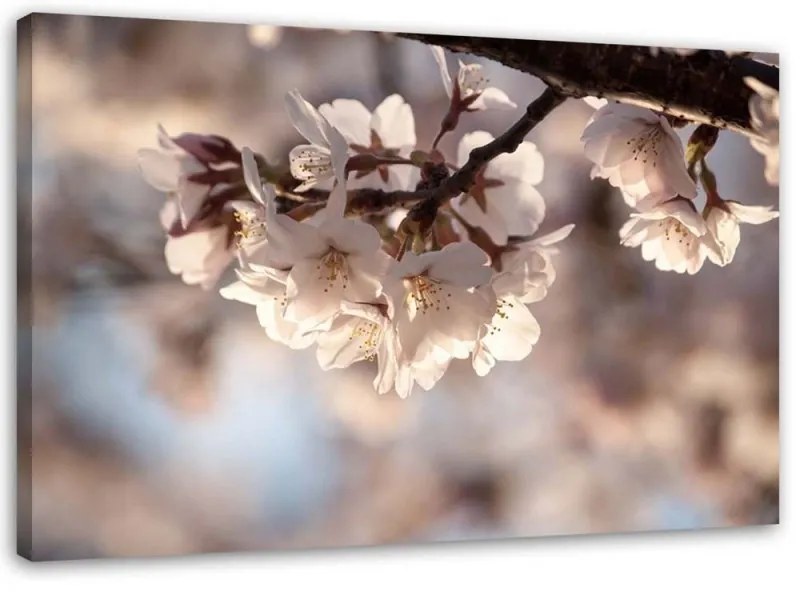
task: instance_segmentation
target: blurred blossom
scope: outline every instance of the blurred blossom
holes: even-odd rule
[[[279,45],[283,36],[283,28],[279,26],[261,24],[259,25],[249,25],[247,28],[247,34],[249,41],[255,46],[267,50],[271,49]]]

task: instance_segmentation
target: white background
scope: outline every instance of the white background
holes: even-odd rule
[[[125,591],[134,590],[288,590],[339,587],[380,590],[411,589],[502,590],[516,588],[547,591],[595,587],[619,590],[798,590],[800,535],[796,510],[797,474],[795,464],[800,405],[791,399],[798,394],[797,329],[798,266],[791,254],[800,252],[800,236],[792,197],[796,183],[794,144],[798,125],[791,108],[798,103],[792,90],[798,75],[798,34],[789,4],[771,0],[720,3],[677,0],[669,2],[605,2],[574,0],[562,2],[437,2],[430,0],[375,0],[371,2],[303,0],[299,2],[228,0],[212,3],[154,0],[118,0],[113,3],[4,0],[1,7],[5,55],[2,61],[4,136],[2,165],[6,208],[3,230],[9,245],[2,258],[7,336],[0,344],[4,350],[2,372],[7,389],[2,447],[4,549],[0,561],[0,590]],[[545,39],[779,51],[781,55],[783,108],[781,208],[782,294],[781,439],[782,445],[781,526],[688,533],[627,535],[511,541],[488,544],[471,543],[319,552],[208,556],[153,560],[125,560],[32,564],[14,555],[14,306],[14,152],[15,20],[31,11],[61,12],[332,27],[460,33]]]

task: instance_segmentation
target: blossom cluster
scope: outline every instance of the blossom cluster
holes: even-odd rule
[[[344,368],[363,360],[376,361],[378,370],[373,385],[378,393],[394,391],[405,398],[416,385],[431,390],[455,359],[470,360],[477,375],[484,376],[500,361],[518,361],[530,355],[541,329],[529,306],[543,299],[555,280],[554,256],[573,224],[539,236],[547,208],[538,188],[543,179],[544,159],[534,143],[525,140],[492,152],[493,158],[471,160],[496,140],[486,130],[464,133],[451,160],[437,147],[441,138],[456,130],[462,117],[488,109],[513,110],[518,107],[503,90],[490,86],[481,65],[460,63],[452,72],[443,49],[432,47],[449,103],[430,147],[419,146],[412,107],[398,93],[387,97],[371,111],[357,99],[341,98],[314,107],[295,89],[285,96],[286,116],[303,140],[288,153],[288,168],[282,170],[248,148],[240,149],[219,135],[185,134],[173,138],[159,127],[158,148],[140,150],[139,162],[146,181],[168,195],[160,217],[167,236],[165,251],[168,269],[188,283],[211,289],[233,263],[237,279],[219,290],[222,297],[252,306],[268,338],[294,349],[314,348],[321,369]],[[585,154],[594,164],[591,174],[618,188],[632,213],[619,232],[622,245],[641,248],[642,257],[662,270],[696,274],[707,260],[722,268],[732,262],[740,240],[740,224],[762,224],[778,216],[771,208],[722,199],[706,157],[717,141],[718,128],[699,125],[685,148],[674,128],[687,122],[637,106],[586,97],[595,110],[581,137]],[[748,79],[753,147],[766,157],[766,181],[778,183],[778,92],[755,79]],[[442,185],[454,171],[469,171],[470,181],[444,193]],[[704,190],[705,206],[697,210],[698,185]],[[385,199],[358,202],[365,192]]]
[[[661,270],[696,274],[707,260],[718,266],[728,265],[733,259],[740,240],[740,224],[761,224],[777,217],[779,213],[766,206],[751,206],[720,197],[714,176],[704,158],[716,139],[716,128],[711,135],[701,128],[697,129],[685,151],[669,117],[638,106],[601,101],[593,98],[588,103],[597,109],[587,124],[582,136],[585,154],[594,164],[590,175],[606,179],[613,186],[619,188],[625,201],[634,211],[620,230],[621,245],[641,248],[642,257]],[[777,182],[778,155],[777,138],[778,101],[776,91],[760,83],[750,81],[756,91],[750,104],[753,128],[763,135],[752,143],[767,159],[766,178],[773,183]],[[705,193],[706,203],[699,212],[694,202],[698,196],[698,167],[700,181]]]
[[[429,151],[418,148],[412,107],[398,94],[387,97],[372,112],[358,100],[342,98],[314,107],[296,89],[285,96],[288,119],[305,141],[291,150],[288,157],[292,186],[277,181],[271,166],[246,146],[240,150],[217,136],[170,137],[160,129],[159,149],[140,151],[140,164],[147,181],[169,195],[162,219],[168,236],[165,253],[170,270],[188,283],[211,287],[234,261],[236,280],[220,289],[221,296],[253,306],[258,320],[268,337],[295,350],[314,347],[321,369],[344,368],[363,360],[376,361],[375,391],[407,396],[416,385],[431,390],[455,359],[470,360],[476,373],[484,377],[498,361],[518,361],[529,355],[540,336],[540,326],[528,306],[543,299],[555,280],[554,256],[559,242],[571,234],[572,224],[543,235],[536,234],[545,218],[545,201],[537,189],[543,177],[544,160],[534,143],[524,140],[514,152],[493,158],[481,169],[466,192],[436,205],[428,220],[420,221],[413,202],[391,205],[362,217],[349,206],[354,191],[367,189],[413,192],[466,163],[471,151],[494,140],[488,132],[478,131],[463,135],[452,163],[435,147],[441,137],[455,129],[461,116],[488,109],[516,109],[505,92],[488,85],[481,64],[460,64],[452,77],[442,49],[432,48],[450,102],[440,132]],[[389,222],[399,211],[402,221],[396,225]]]

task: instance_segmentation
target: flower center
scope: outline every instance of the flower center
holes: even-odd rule
[[[509,319],[510,314],[509,309],[515,305],[511,302],[501,298],[497,300],[495,314],[488,331],[488,335],[494,335],[500,332],[503,328],[498,323]]]
[[[291,171],[294,176],[301,180],[306,180],[329,176],[333,171],[330,154],[315,148],[306,148],[296,152],[293,156],[291,164]]]
[[[663,233],[664,239],[666,241],[673,241],[677,240],[677,243],[681,245],[689,245],[695,236],[687,230],[688,229],[675,218],[667,218],[660,221],[658,226]]]
[[[349,278],[348,273],[347,259],[345,255],[335,249],[331,248],[320,260],[316,267],[319,273],[318,278],[328,283],[326,288],[322,291],[327,292],[335,287],[338,281],[341,285],[342,290],[347,287]]]
[[[252,213],[238,210],[233,213],[234,219],[239,228],[233,232],[238,246],[261,241],[266,239],[266,233],[264,220]]]
[[[463,99],[476,94],[481,93],[488,86],[488,79],[483,76],[482,70],[482,66],[478,64],[470,64],[459,69],[458,78],[459,89]]]
[[[376,323],[366,320],[361,320],[355,325],[348,340],[359,342],[358,349],[367,361],[372,361],[375,359],[382,332],[380,326]]]
[[[407,292],[407,296],[406,301],[409,305],[413,303],[416,310],[424,314],[430,311],[440,311],[444,307],[445,310],[451,310],[447,300],[453,295],[449,292],[444,292],[443,288],[440,283],[426,276],[416,276],[404,280]]]
[[[635,161],[641,160],[643,164],[647,164],[648,161],[652,162],[652,166],[655,167],[659,151],[660,144],[663,138],[663,129],[659,123],[652,125],[648,125],[637,137],[629,139],[626,143],[631,149],[634,156]]]

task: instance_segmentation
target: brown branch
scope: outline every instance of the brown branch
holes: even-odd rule
[[[426,202],[433,211],[449,199],[469,191],[473,184],[476,174],[492,159],[503,153],[512,153],[517,149],[528,133],[552,111],[565,100],[565,96],[551,88],[547,88],[540,96],[529,104],[521,118],[505,132],[487,144],[472,150],[466,163],[445,179],[436,187],[414,191],[392,191],[388,192],[372,189],[362,189],[351,193],[348,202],[348,210],[353,212],[378,211],[387,208],[419,202]]]
[[[742,56],[728,56],[724,52],[702,50],[686,56],[667,51],[653,52],[651,47],[439,35],[401,33],[404,37],[462,52],[490,58],[511,67],[536,76],[564,94],[576,97],[597,96],[642,106],[694,122],[732,130],[751,136],[755,135],[750,123],[748,101],[753,92],[743,81],[743,77],[752,76],[778,90],[779,68]]]

